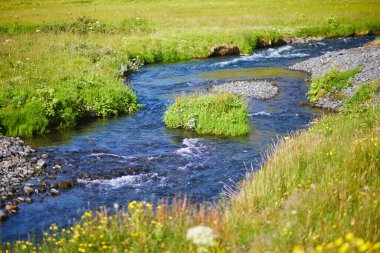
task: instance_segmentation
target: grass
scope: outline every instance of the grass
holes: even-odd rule
[[[123,86],[122,76],[130,73],[143,63],[169,62],[197,58],[204,58],[208,56],[215,45],[233,45],[238,47],[242,53],[252,53],[258,40],[277,40],[283,37],[306,36],[345,36],[372,31],[380,31],[380,7],[375,0],[325,1],[315,1],[293,0],[279,3],[273,0],[267,1],[195,1],[183,0],[174,2],[169,0],[149,1],[61,0],[63,1],[1,0],[0,5],[0,63],[2,67],[0,73],[1,114],[0,121],[2,134],[27,136],[44,133],[53,128],[73,127],[82,119],[89,117],[107,117],[128,111],[134,111],[137,107],[131,91]],[[37,97],[37,89],[54,90],[54,97],[59,99],[65,118],[50,116],[60,114],[59,110],[51,113],[45,101],[34,101],[32,97]],[[108,89],[99,89],[99,94],[94,94],[87,85],[79,92],[76,87],[79,79],[92,83],[97,87],[108,85]],[[85,101],[100,100],[104,101],[94,106],[85,102],[75,103],[69,102],[75,100]],[[116,98],[121,91],[130,95],[122,103]],[[91,113],[82,113],[86,107],[91,107]],[[61,97],[65,92],[69,92],[70,98]],[[35,119],[37,114],[42,119],[38,123]],[[17,94],[28,94],[21,98]],[[126,107],[120,108],[123,103]]]
[[[243,99],[235,95],[226,93],[225,94],[215,93],[210,94],[194,94],[188,97],[181,96],[177,98],[175,103],[171,105],[165,113],[164,120],[167,127],[172,128],[182,128],[194,131],[199,134],[210,134],[232,136],[244,135],[248,133],[249,129],[248,120],[248,115],[246,109],[247,106]]]
[[[332,70],[324,76],[316,79],[310,84],[310,88],[308,92],[310,103],[314,103],[320,98],[324,96],[329,93],[333,93],[333,96],[336,96],[341,99],[339,96],[343,95],[339,92],[342,90],[349,87],[352,87],[352,83],[348,80],[353,77],[362,71],[358,68],[354,69],[343,72],[336,70]]]
[[[111,214],[105,209],[96,212],[86,211],[80,221],[71,228],[59,229],[53,224],[41,242],[18,241],[4,246],[3,252],[33,252],[37,249],[41,252],[295,252],[376,252],[380,250],[379,216],[380,194],[380,106],[362,103],[355,105],[357,110],[347,110],[339,114],[329,115],[314,121],[309,129],[300,133],[280,139],[278,144],[267,153],[267,160],[257,172],[250,174],[241,183],[238,192],[230,192],[228,199],[222,199],[218,205],[192,204],[186,200],[173,200],[170,206],[167,202],[157,204],[155,210],[150,203],[132,201],[126,208]],[[187,235],[189,229],[201,224],[212,229],[215,236],[202,243]]]

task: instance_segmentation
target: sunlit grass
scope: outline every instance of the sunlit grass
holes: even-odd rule
[[[244,135],[248,133],[249,129],[248,121],[247,106],[243,99],[235,95],[226,93],[225,94],[215,93],[216,94],[194,94],[188,97],[182,96],[177,98],[174,104],[171,105],[165,113],[164,120],[167,127],[172,128],[181,128],[195,131],[196,133],[203,134],[210,134],[232,136]]]

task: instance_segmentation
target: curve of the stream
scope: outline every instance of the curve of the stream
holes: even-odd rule
[[[211,201],[219,198],[225,186],[232,186],[244,177],[247,172],[257,168],[262,159],[261,155],[278,136],[305,127],[318,112],[307,106],[299,106],[299,101],[306,100],[307,85],[304,81],[306,74],[286,69],[293,63],[334,50],[359,46],[370,40],[369,37],[330,40],[302,45],[290,45],[257,51],[251,56],[220,58],[182,62],[173,64],[162,64],[147,66],[131,77],[133,88],[138,94],[140,103],[145,105],[140,111],[132,115],[113,119],[88,123],[75,130],[28,140],[29,144],[37,147],[40,153],[49,153],[49,162],[61,162],[66,173],[58,176],[57,181],[64,179],[74,179],[76,183],[72,190],[64,191],[59,197],[41,196],[34,196],[34,204],[20,204],[20,212],[10,218],[0,226],[1,230],[0,239],[6,241],[25,237],[28,233],[45,229],[54,222],[61,226],[66,226],[75,218],[80,217],[84,209],[95,208],[105,205],[111,207],[115,202],[123,206],[132,200],[156,201],[157,199],[186,194],[197,200]],[[175,96],[183,93],[204,92],[212,85],[230,80],[241,80],[253,78],[264,78],[274,80],[280,88],[280,95],[267,101],[250,100],[248,109],[250,116],[250,134],[244,137],[232,138],[209,136],[200,136],[184,130],[167,130],[163,122],[163,116],[166,109],[174,100]],[[83,173],[100,175],[111,171],[111,176],[93,181],[78,179]]]

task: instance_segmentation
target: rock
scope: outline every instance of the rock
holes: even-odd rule
[[[326,38],[324,37],[297,37],[293,38],[284,38],[283,41],[287,44],[305,44],[314,42],[318,42],[323,40]]]
[[[19,197],[15,200],[21,203],[25,201],[25,199],[21,197]]]
[[[61,168],[61,166],[57,164],[55,165],[54,165],[52,169],[55,170],[60,170]]]
[[[51,190],[51,194],[52,196],[56,196],[60,195],[60,192],[56,189],[52,188]]]
[[[5,221],[7,219],[7,215],[0,209],[0,221]]]
[[[212,51],[208,56],[208,57],[212,57],[227,56],[240,55],[240,49],[236,46],[227,46],[223,45],[221,46],[217,46],[213,48],[212,47]]]
[[[56,180],[56,176],[48,174],[46,176],[47,179]]]
[[[43,159],[47,159],[48,158],[48,154],[42,154],[41,157]]]
[[[31,198],[29,197],[24,200],[28,203],[32,203],[35,201]]]
[[[256,48],[264,48],[277,46],[281,46],[287,44],[287,42],[286,41],[282,39],[278,40],[272,39],[261,39],[256,42]]]
[[[43,159],[39,159],[36,164],[36,166],[38,166],[42,168],[46,166],[47,165],[45,160]]]
[[[66,190],[72,188],[74,184],[74,182],[70,180],[66,180],[68,181],[60,181],[58,184],[58,188],[62,190]]]
[[[5,208],[8,213],[14,213],[18,211],[19,209],[20,208],[16,205],[11,203],[8,203]]]
[[[29,195],[33,194],[34,190],[35,189],[31,186],[27,185],[25,185],[23,189],[25,194],[28,195]]]

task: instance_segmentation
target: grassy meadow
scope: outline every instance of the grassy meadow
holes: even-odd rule
[[[377,0],[315,1],[295,0],[279,2],[275,1],[229,1],[225,0],[215,1],[152,1],[144,0],[134,1],[74,0],[46,1],[24,0],[0,0],[0,133],[8,135],[28,136],[45,133],[52,129],[72,127],[82,120],[95,117],[109,117],[138,110],[135,94],[123,84],[123,77],[138,69],[142,64],[174,61],[207,57],[215,45],[237,45],[242,53],[252,53],[258,40],[277,40],[282,37],[311,36],[345,36],[380,31],[380,7]]]
[[[230,136],[248,135],[249,125],[247,110],[247,105],[242,98],[232,94],[227,93],[223,94],[213,93],[209,94],[196,94],[186,97],[183,96],[176,99],[175,103],[171,105],[165,113],[164,120],[167,127],[172,128],[181,128],[194,131],[199,134],[210,134]]]

